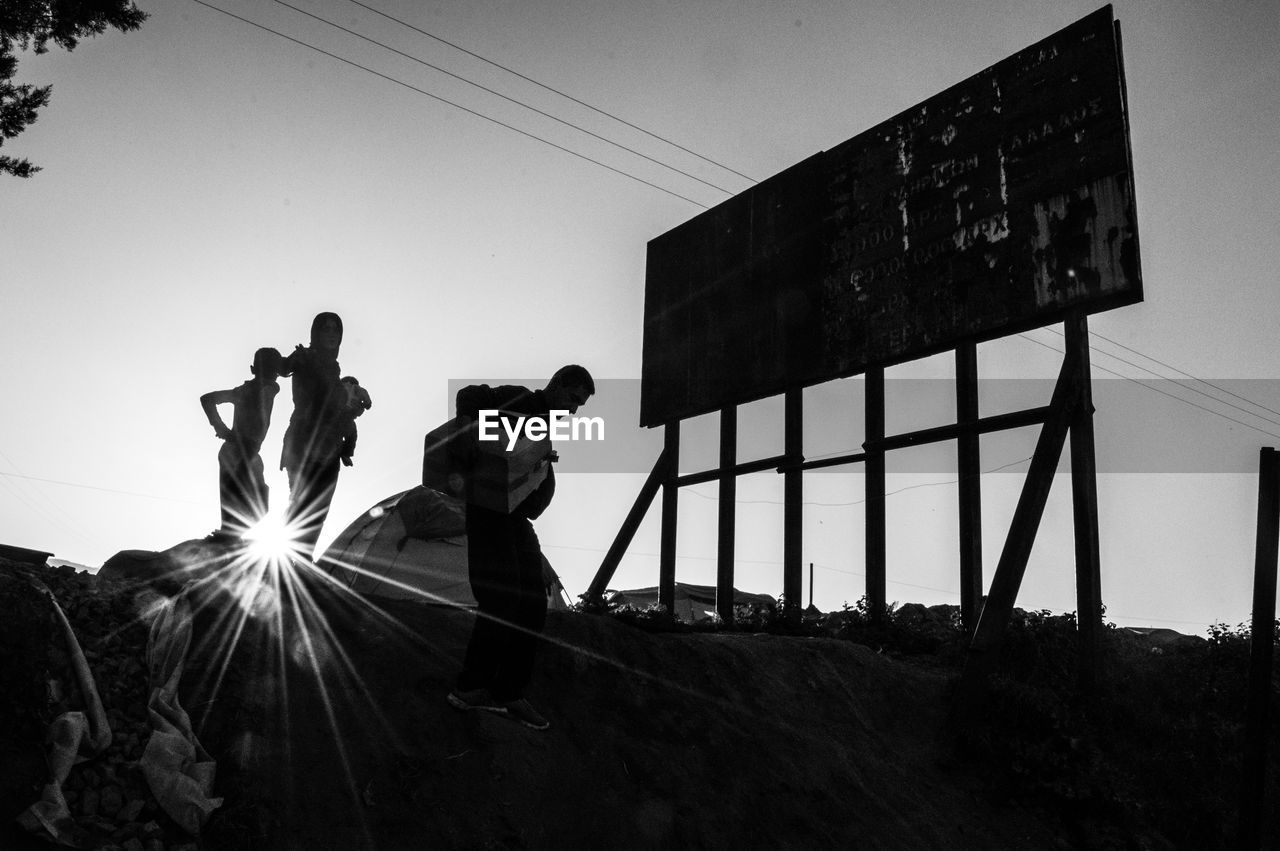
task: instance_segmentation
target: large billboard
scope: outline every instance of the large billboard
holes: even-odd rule
[[[1094,312],[1142,300],[1136,218],[1118,26],[1109,6],[828,151],[821,152],[656,238],[648,246],[640,424],[653,426],[953,348],[962,341],[990,339],[1058,321],[1070,310]]]

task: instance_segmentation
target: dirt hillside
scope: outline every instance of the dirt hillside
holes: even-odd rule
[[[1057,831],[1030,813],[993,806],[978,782],[955,765],[941,739],[944,678],[893,662],[851,642],[758,635],[653,635],[599,616],[552,613],[531,699],[553,721],[551,730],[539,733],[488,713],[458,713],[444,702],[468,633],[471,615],[433,606],[401,604],[387,610],[409,629],[402,635],[370,621],[341,637],[340,644],[360,678],[324,677],[331,716],[315,679],[303,677],[289,685],[292,755],[277,741],[241,771],[241,783],[269,805],[270,822],[258,826],[274,847],[409,848],[427,840],[435,848],[709,848],[750,847],[971,848],[1054,847]],[[247,705],[265,698],[266,686],[247,678],[233,688]],[[216,715],[235,716],[234,698]]]
[[[1208,639],[1155,630],[1107,629],[1101,690],[1089,696],[1077,690],[1077,630],[1073,614],[1016,612],[984,713],[961,737],[946,724],[950,693],[966,643],[952,609],[907,604],[874,621],[859,606],[808,625],[805,637],[781,634],[777,610],[745,611],[738,632],[681,631],[652,611],[551,612],[529,697],[553,724],[542,733],[489,713],[455,711],[446,701],[475,616],[467,609],[339,594],[306,570],[290,568],[263,585],[247,567],[197,541],[174,548],[188,568],[156,570],[155,558],[132,560],[150,581],[0,564],[0,848],[42,848],[14,820],[44,794],[46,733],[89,705],[83,682],[102,698],[81,761],[60,785],[67,809],[52,823],[79,847],[123,851],[199,851],[203,849],[400,849],[1059,848],[1205,851],[1238,847],[1242,760],[1250,748],[1243,721],[1248,630],[1217,624]],[[171,720],[173,693],[154,686],[168,678],[217,771],[209,786],[199,749],[174,770],[201,783],[196,805],[222,799],[199,830],[190,829],[192,811],[157,798],[154,754],[171,739],[153,732],[158,704]],[[147,624],[180,624],[191,648],[147,655],[158,633]],[[1266,801],[1280,800],[1280,725],[1271,725]],[[1280,811],[1265,807],[1262,848],[1280,838]],[[72,628],[86,664],[78,678],[63,635]],[[1272,677],[1272,718],[1280,718],[1280,679]],[[185,659],[181,680],[157,672]],[[195,617],[178,617],[186,601]],[[94,733],[109,724],[109,742]]]
[[[183,681],[182,700],[219,769],[214,793],[226,798],[198,838],[183,836],[150,804],[125,826],[98,811],[91,825],[115,835],[90,841],[90,847],[142,848],[451,849],[518,848],[1066,848],[1052,818],[1014,806],[1001,806],[968,766],[955,760],[942,735],[947,677],[941,671],[895,661],[850,641],[752,634],[653,634],[602,616],[552,612],[530,697],[553,723],[541,733],[489,713],[459,713],[445,703],[474,616],[427,603],[383,602],[380,609],[330,600],[319,607],[295,599],[257,619],[221,604],[207,605],[196,620],[196,638]],[[62,597],[93,596],[65,603],[101,681],[109,712],[131,730],[140,713],[119,672],[134,673],[140,630],[121,626],[137,589],[81,576],[63,582]],[[38,792],[38,745],[28,724],[21,740],[7,739],[6,784],[4,841],[20,843],[11,818]],[[73,794],[73,813],[103,784],[119,783],[121,799],[133,804],[137,736],[112,751]],[[27,643],[52,639],[27,629]]]

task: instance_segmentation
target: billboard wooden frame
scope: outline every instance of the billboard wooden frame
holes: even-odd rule
[[[794,623],[801,618],[803,471],[852,463],[865,463],[865,599],[874,618],[886,613],[885,455],[894,449],[957,440],[961,615],[973,635],[955,707],[960,718],[975,717],[985,697],[1060,458],[1069,438],[1082,690],[1091,691],[1097,681],[1102,618],[1095,453],[1087,316],[1143,299],[1119,25],[1108,6],[831,151],[816,155],[649,243],[641,426],[664,426],[664,449],[583,598],[598,604],[658,490],[663,493],[658,602],[671,608],[674,600],[678,492],[685,485],[719,481],[717,611],[725,625],[733,625],[734,479],[771,468],[784,476],[783,561],[784,615]],[[984,159],[963,153],[940,179],[937,159],[917,184],[905,164],[889,182],[867,180],[877,157],[904,155],[904,126],[928,134],[930,109],[955,118],[974,104],[974,90],[998,91],[1010,72],[1033,90],[1068,80],[1070,95],[1054,101],[1061,123],[1034,133],[1040,159],[1015,157],[1003,145],[1035,123],[1025,116],[995,129],[998,193],[980,193]],[[1064,324],[1064,358],[1052,398],[1045,406],[984,417],[979,414],[977,343],[1058,322]],[[1039,439],[987,597],[983,598],[980,435],[1039,424]],[[884,375],[890,365],[954,349],[956,365],[956,423],[889,436],[885,434]],[[812,461],[803,457],[803,387],[861,372],[865,376],[864,451]],[[780,393],[786,395],[783,454],[749,461],[737,459],[737,405]],[[713,411],[720,412],[720,456],[717,468],[685,475],[679,473],[680,420]],[[945,190],[956,203],[954,228],[911,206],[934,190]],[[885,199],[896,200],[902,230],[883,230]],[[965,135],[948,122],[930,138],[947,148]],[[1022,181],[1010,173],[1037,168]],[[1089,86],[1103,90],[1095,107]],[[720,336],[697,335],[715,325]],[[1035,147],[1024,133],[1018,147]],[[753,348],[750,333],[764,334]]]
[[[1143,300],[1119,28],[1108,6],[828,151],[820,152],[650,241],[647,255],[641,425],[651,427],[933,354],[1058,322],[1074,312],[1094,313]]]

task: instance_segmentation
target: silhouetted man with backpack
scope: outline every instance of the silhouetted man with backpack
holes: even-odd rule
[[[546,619],[547,597],[541,549],[531,521],[541,515],[551,501],[555,487],[554,474],[548,466],[546,479],[509,514],[476,504],[469,490],[466,521],[470,583],[479,611],[455,688],[448,696],[449,703],[459,710],[483,710],[503,714],[537,731],[549,728],[549,722],[522,696],[531,678],[537,645]],[[513,385],[472,385],[459,390],[456,401],[457,417],[477,422],[483,412],[504,412],[521,416],[527,429],[529,421],[540,421],[550,427],[551,412],[573,414],[595,391],[594,382],[585,368],[572,364],[557,371],[542,391]],[[464,469],[474,462],[478,449],[471,443],[468,457],[460,460]]]

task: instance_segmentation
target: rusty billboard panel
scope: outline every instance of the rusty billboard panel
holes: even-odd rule
[[[816,155],[649,242],[640,423],[651,426],[847,375],[944,351],[966,340],[990,339],[1058,321],[1071,309],[1095,312],[1142,300],[1127,120],[1118,32],[1109,6],[828,151]]]
[[[812,344],[824,333],[817,310],[813,310],[814,284],[822,279],[825,235],[819,207],[812,200],[825,192],[821,155],[817,155],[741,193],[649,244],[646,274],[645,323],[641,402],[643,423],[648,410],[659,410],[663,418],[678,418],[714,399],[747,399],[770,395],[792,384],[794,375],[809,375],[820,369],[820,347]]]

